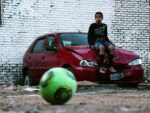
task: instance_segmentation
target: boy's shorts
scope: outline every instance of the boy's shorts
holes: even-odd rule
[[[94,45],[96,49],[99,49],[99,46],[102,45],[107,48],[108,48],[108,46],[112,45],[112,43],[108,41],[101,41],[103,42],[96,41]]]

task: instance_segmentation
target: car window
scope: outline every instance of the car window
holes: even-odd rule
[[[46,43],[46,49],[45,47],[46,51],[53,51],[57,49],[56,41],[54,36],[48,36]]]
[[[74,33],[70,33],[66,34],[67,33],[63,34],[60,34],[59,36],[62,46],[75,46],[84,45],[88,45],[87,34],[83,33],[78,33],[80,34]]]
[[[31,52],[36,53],[41,53],[42,51],[42,47],[44,40],[45,39],[40,39],[38,40],[37,40],[33,48],[33,51]]]

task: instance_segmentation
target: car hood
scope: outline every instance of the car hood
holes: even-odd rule
[[[97,51],[92,49],[88,46],[71,46],[69,47],[65,47],[66,49],[79,55],[83,57],[83,59],[85,59],[93,61],[98,61],[98,53]],[[130,51],[119,48],[116,48],[115,51],[114,63],[120,65],[118,64],[123,65],[128,64],[129,62],[137,58],[139,58],[139,55],[136,54]],[[107,54],[106,57],[108,57]]]
[[[97,54],[95,50],[93,50],[88,46],[68,46],[70,47],[65,47],[66,49],[81,56],[84,60],[85,59],[93,61],[97,61]]]
[[[116,64],[127,64],[131,61],[135,59],[140,58],[140,56],[139,55],[135,53],[124,49],[118,48],[116,48],[115,51],[115,59],[114,59]]]

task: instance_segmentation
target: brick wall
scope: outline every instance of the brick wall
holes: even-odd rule
[[[60,31],[77,31],[79,30],[83,32],[87,32],[89,26],[94,20],[94,15],[96,11],[102,11],[104,14],[104,18],[103,22],[108,24],[108,31],[110,39],[118,46],[124,48],[129,49],[141,55],[144,64],[145,70],[145,74],[150,73],[149,70],[150,66],[148,62],[150,61],[149,38],[150,40],[149,16],[150,10],[148,0],[2,0],[2,18],[3,24],[0,28],[0,56],[1,54],[0,61],[0,83],[7,83],[13,80],[21,75],[22,61],[23,56],[26,50],[33,40],[38,36],[49,32]]]
[[[115,40],[117,46],[130,50],[140,55],[142,59],[144,68],[145,68],[145,76],[149,76],[150,74],[150,70],[149,72],[150,66],[150,9],[149,0],[115,0],[115,6],[114,4],[115,9],[115,13],[114,18],[112,22],[112,30],[111,34],[112,40]]]

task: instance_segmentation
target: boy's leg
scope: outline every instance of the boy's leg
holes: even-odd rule
[[[117,72],[112,65],[113,63],[114,56],[115,48],[110,42],[106,41],[104,44],[106,48],[107,47],[109,51],[109,59],[108,57],[109,63],[109,71],[113,72]]]
[[[105,48],[101,42],[97,42],[95,43],[95,47],[99,52],[99,62],[100,60],[99,65],[100,67],[99,72],[104,73],[105,73],[105,68],[103,67],[104,63],[104,56]]]

